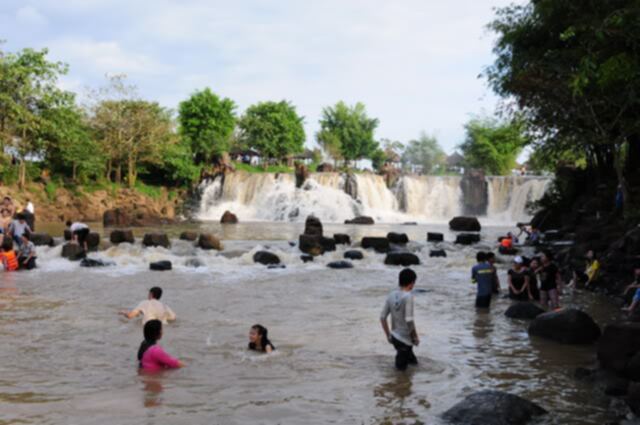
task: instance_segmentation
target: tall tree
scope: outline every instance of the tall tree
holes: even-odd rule
[[[231,137],[236,124],[235,103],[227,98],[220,98],[208,88],[191,94],[190,98],[180,103],[178,120],[179,124],[179,133],[189,146],[195,157],[197,163],[208,162],[213,156],[229,151]]]
[[[257,150],[266,158],[282,160],[289,155],[303,151],[305,136],[303,124],[304,118],[297,115],[296,108],[287,101],[273,102],[269,101],[256,104],[249,107],[239,121],[238,125],[240,132],[239,136],[242,144]]]
[[[431,174],[442,169],[446,162],[446,155],[435,137],[430,136],[423,132],[417,140],[411,140],[406,147],[402,155],[402,162],[404,167],[413,166],[419,166],[424,174]]]
[[[379,123],[377,119],[367,117],[365,105],[359,102],[352,107],[347,106],[344,102],[340,101],[334,107],[327,107],[323,109],[320,121],[320,129],[316,135],[319,144],[331,155],[336,159],[340,157],[348,161],[371,157],[379,147],[374,138],[374,133]]]
[[[528,142],[522,123],[518,121],[502,123],[492,119],[487,118],[483,119],[474,119],[465,125],[466,133],[465,141],[459,146],[464,156],[464,162],[467,167],[484,169],[488,173],[498,175],[506,175],[515,167],[517,157]]]

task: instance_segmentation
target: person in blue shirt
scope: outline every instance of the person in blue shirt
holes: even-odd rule
[[[476,304],[476,308],[489,308],[490,306],[495,281],[494,274],[494,268],[487,261],[487,255],[483,252],[478,252],[476,256],[477,264],[472,267],[471,272],[471,276],[472,282],[476,284],[477,288]]]

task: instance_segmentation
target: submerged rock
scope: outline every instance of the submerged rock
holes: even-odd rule
[[[204,250],[217,250],[219,251],[223,249],[223,246],[218,238],[211,234],[200,234],[197,244],[198,247]]]
[[[160,246],[168,249],[170,247],[170,243],[169,239],[167,235],[163,233],[152,233],[150,234],[145,234],[142,242],[143,246],[148,247],[156,247]]]
[[[458,216],[453,218],[449,223],[450,229],[456,231],[474,232],[478,232],[481,230],[481,226],[477,218],[475,217]]]
[[[528,302],[519,302],[510,306],[505,312],[505,316],[510,318],[517,319],[533,320],[538,316],[546,312],[545,310],[532,303]]]
[[[67,258],[71,261],[77,261],[81,259],[86,257],[86,253],[83,248],[79,245],[74,243],[68,243],[63,246],[61,254],[63,258]]]
[[[80,262],[80,266],[83,267],[93,268],[94,267],[102,267],[111,266],[115,264],[112,262],[108,262],[101,260],[97,259],[85,258]]]
[[[149,265],[150,270],[155,271],[165,271],[172,270],[172,265],[171,261],[165,260],[161,261],[153,262]]]
[[[327,267],[335,269],[344,269],[353,268],[353,264],[351,262],[347,261],[335,261],[327,264]]]
[[[265,265],[271,265],[280,264],[281,262],[280,258],[277,255],[267,251],[257,251],[253,257],[253,262],[258,263]]]
[[[286,267],[286,265],[282,264],[269,264],[267,268],[270,269],[285,269]]]
[[[428,232],[427,235],[427,241],[430,242],[440,242],[444,241],[444,235],[441,233]]]
[[[576,309],[569,308],[558,311],[545,313],[538,316],[531,322],[528,331],[529,335],[537,336],[553,340],[560,343],[571,344],[589,344],[595,342],[600,336],[601,332],[599,327],[588,314]]]
[[[127,243],[134,244],[135,240],[133,232],[130,230],[113,230],[110,235],[110,242],[115,245],[122,243]]]
[[[469,233],[462,233],[464,234],[457,234],[456,239],[455,244],[469,245],[480,242],[480,236],[479,234]]]
[[[180,234],[179,239],[182,240],[186,241],[195,242],[198,237],[198,233],[197,232],[189,231],[185,231]]]
[[[375,224],[375,222],[372,217],[364,216],[358,216],[353,219],[349,220],[345,220],[345,224],[366,225],[371,225]]]
[[[34,245],[39,246],[48,246],[52,247],[55,246],[55,242],[53,238],[49,234],[45,233],[32,233],[31,236],[31,241]]]
[[[345,259],[354,260],[361,260],[365,257],[364,256],[362,252],[357,250],[350,250],[345,252],[343,256]]]
[[[238,219],[236,215],[229,211],[225,211],[222,216],[220,220],[221,224],[236,224],[238,223]]]
[[[362,248],[366,249],[373,248],[377,252],[381,253],[385,253],[389,252],[390,248],[389,241],[387,238],[381,237],[363,237],[361,244]]]
[[[190,267],[196,268],[203,267],[205,266],[203,262],[200,259],[196,258],[190,258],[185,261],[185,266]]]
[[[414,254],[406,252],[391,252],[386,255],[385,261],[385,265],[399,265],[404,266],[415,265],[419,265],[420,261],[418,257]]]
[[[303,262],[303,263],[312,262],[314,261],[314,257],[311,255],[310,255],[304,254],[306,255],[301,255],[300,258]]]
[[[351,245],[351,240],[349,235],[345,234],[335,234],[334,233],[333,238],[336,244],[349,245]]]
[[[447,254],[445,250],[443,249],[439,250],[430,250],[430,252],[429,256],[432,257],[447,257]]]
[[[526,424],[535,417],[543,415],[548,412],[536,404],[529,401],[518,396],[498,391],[485,390],[474,393],[452,407],[443,414],[443,418],[451,424],[468,425],[522,425]]]
[[[388,239],[390,243],[397,244],[402,244],[400,245],[406,244],[410,241],[409,240],[408,236],[404,233],[397,233],[391,232],[387,234],[387,239]]]

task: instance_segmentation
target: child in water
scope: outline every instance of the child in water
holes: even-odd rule
[[[162,322],[158,320],[149,320],[144,326],[144,340],[141,344],[137,355],[140,369],[146,372],[158,372],[165,369],[171,369],[184,367],[183,363],[167,354],[157,342],[162,336]]]
[[[5,271],[14,271],[18,270],[19,266],[19,262],[16,253],[13,248],[13,243],[11,239],[4,239],[1,247],[0,248],[0,261],[3,266]]]
[[[268,337],[268,330],[263,325],[257,324],[252,326],[249,333],[249,341],[248,348],[251,350],[268,353],[271,353],[275,348],[271,342]]]

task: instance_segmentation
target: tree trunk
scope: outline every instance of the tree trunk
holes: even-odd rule
[[[127,168],[127,177],[128,187],[130,188],[134,188],[136,181],[136,167],[135,160],[132,154],[131,153],[128,157]]]
[[[106,178],[110,183],[112,180],[112,161],[108,159],[107,164],[105,176]]]
[[[26,163],[24,159],[25,158],[21,158],[19,164],[19,175],[18,184],[20,189],[24,189],[24,187],[26,183]]]
[[[77,163],[75,162],[73,162],[72,169],[72,180],[75,184],[77,181]]]
[[[119,163],[116,168],[115,171],[115,183],[119,185],[121,184],[122,180],[122,165]]]

